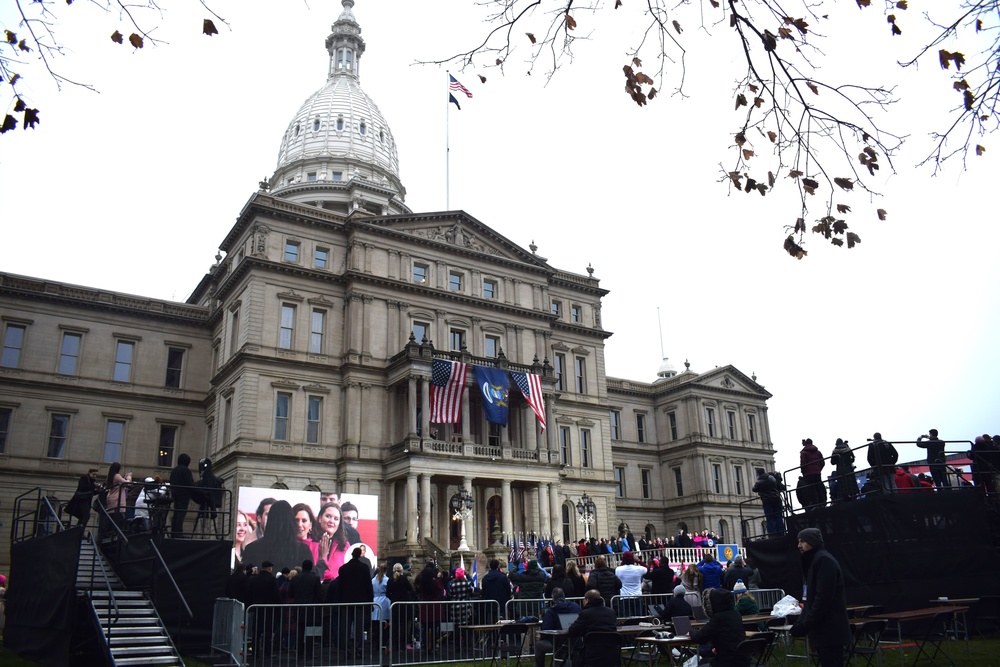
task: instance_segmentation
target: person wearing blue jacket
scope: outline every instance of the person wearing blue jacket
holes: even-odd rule
[[[703,577],[702,590],[705,590],[722,587],[721,581],[723,572],[723,568],[718,562],[713,551],[706,551],[703,555],[702,562],[697,566]]]

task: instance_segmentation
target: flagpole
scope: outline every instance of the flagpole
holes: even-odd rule
[[[446,186],[446,211],[450,210],[450,103],[450,97],[446,97]],[[450,72],[445,71],[448,78],[448,94],[451,95],[450,88]]]

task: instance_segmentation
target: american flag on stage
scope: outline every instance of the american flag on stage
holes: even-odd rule
[[[511,371],[510,374],[514,382],[536,415],[540,424],[541,431],[544,432],[546,425],[545,412],[542,392],[541,379],[540,375],[520,372]]]
[[[440,359],[432,359],[432,376],[430,390],[430,421],[434,423],[457,423],[461,420],[462,396],[466,382],[467,364]]]
[[[472,98],[473,94],[467,88],[451,75],[449,74],[450,83],[449,87],[451,91],[458,91],[464,93],[468,98]]]

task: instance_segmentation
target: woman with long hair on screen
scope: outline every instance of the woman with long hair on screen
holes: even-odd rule
[[[231,562],[231,569],[235,569],[243,564],[243,551],[247,545],[253,541],[253,535],[255,534],[256,526],[247,514],[242,511],[237,511],[236,516]]]
[[[323,581],[333,580],[338,576],[340,567],[344,564],[348,543],[342,519],[342,514],[338,503],[331,502],[325,504],[321,507],[314,532],[318,533],[318,543],[317,564],[319,571],[323,572],[322,577]]]
[[[287,501],[279,500],[272,505],[268,514],[267,528],[263,536],[243,548],[244,560],[258,565],[269,560],[277,570],[286,567],[290,568],[301,565],[302,561],[313,558],[309,548],[298,539],[294,516],[291,506]]]
[[[316,520],[313,514],[312,508],[306,503],[298,503],[292,507],[294,515],[298,539],[308,547],[312,555],[311,559],[315,565],[319,560],[318,554],[319,544],[314,538],[314,532],[316,524]]]

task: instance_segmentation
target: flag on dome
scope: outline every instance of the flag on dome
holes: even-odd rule
[[[529,405],[537,416],[542,433],[546,427],[545,413],[540,375],[521,372],[511,371],[510,374],[515,384],[522,394]]]
[[[432,376],[430,388],[430,421],[434,423],[457,423],[461,420],[462,397],[466,381],[467,364],[463,363],[440,359],[432,359]]]

